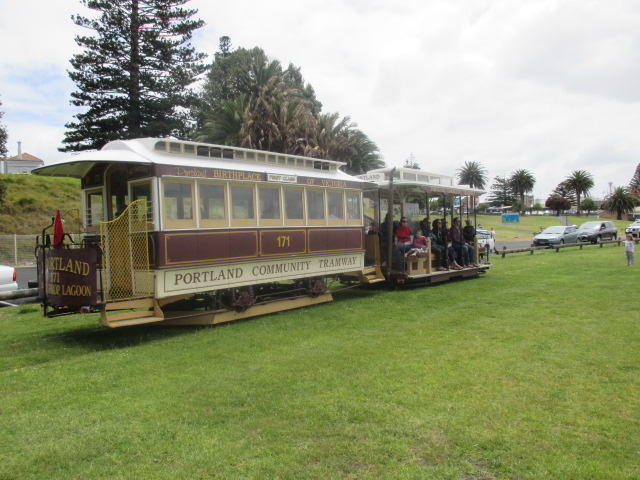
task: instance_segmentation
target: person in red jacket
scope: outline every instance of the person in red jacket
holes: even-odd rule
[[[396,242],[393,251],[393,256],[395,263],[397,269],[404,269],[403,257],[405,253],[411,249],[411,246],[413,234],[412,230],[408,225],[408,220],[405,216],[401,218],[400,226],[396,231]]]

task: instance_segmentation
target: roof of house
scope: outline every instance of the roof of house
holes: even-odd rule
[[[4,160],[13,161],[32,161],[41,162],[45,162],[39,158],[32,155],[26,152],[22,154],[22,158],[18,158],[18,155],[6,158],[2,159]]]

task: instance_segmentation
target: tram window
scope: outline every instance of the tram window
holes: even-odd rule
[[[271,220],[280,219],[280,201],[279,188],[267,187],[259,187],[260,205],[260,219]]]
[[[361,217],[361,203],[359,194],[351,193],[347,193],[346,195],[347,217],[349,221],[354,220],[359,221]]]
[[[166,151],[166,142],[162,141],[158,141],[155,145],[155,150],[164,151]]]
[[[324,205],[324,191],[318,190],[307,190],[307,200],[308,218],[311,220],[321,220],[325,218]]]
[[[169,145],[169,149],[171,153],[181,153],[181,144],[179,143],[171,142]]]
[[[185,144],[183,146],[185,155],[186,154],[193,155],[195,152],[195,145]]]
[[[199,193],[200,191],[200,207],[201,219],[206,220],[212,220],[223,219],[226,217],[224,186],[220,185],[200,184]]]
[[[254,191],[253,187],[245,186],[231,186],[232,202],[232,213],[233,219],[243,220],[255,218],[254,211]]]
[[[127,171],[123,168],[119,168],[112,171],[110,175],[110,192],[111,210],[114,219],[121,215],[129,204],[128,190],[127,179],[128,181]]]
[[[221,155],[222,151],[220,148],[212,147],[209,150],[209,156],[213,158],[221,158]]]
[[[303,211],[303,206],[302,189],[286,188],[284,190],[285,211],[286,219],[289,220],[304,220]]]
[[[164,184],[164,204],[165,218],[169,220],[188,220],[193,219],[193,205],[191,188],[191,184],[183,183],[175,183],[169,182]]]
[[[329,218],[335,220],[344,219],[344,197],[342,192],[328,192],[327,198],[328,202],[328,206]]]
[[[132,184],[131,187],[131,198],[132,202],[138,200],[143,200],[146,202],[147,210],[147,220],[152,222],[153,216],[151,198],[151,185],[148,181],[144,183]]]
[[[223,149],[222,152],[222,157],[226,159],[233,159],[234,157],[234,151],[229,149]]]
[[[207,157],[209,156],[209,151],[208,147],[204,146],[198,146],[197,149],[197,154],[198,156]]]
[[[92,192],[87,192],[87,201],[86,224],[88,226],[94,226],[98,225],[100,221],[104,221],[104,211],[103,198],[102,191],[96,191]]]
[[[266,155],[262,153],[258,153],[257,156],[257,161],[260,162],[265,162],[266,160]]]

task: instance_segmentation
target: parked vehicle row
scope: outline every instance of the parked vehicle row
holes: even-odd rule
[[[561,244],[584,242],[597,243],[607,240],[617,240],[617,228],[613,222],[609,221],[589,221],[584,223],[578,228],[574,225],[568,226],[554,226],[548,227],[534,237],[533,246],[555,246]],[[640,222],[638,226],[640,231]]]

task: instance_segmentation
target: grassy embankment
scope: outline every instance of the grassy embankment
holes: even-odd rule
[[[349,290],[333,303],[214,328],[160,328],[151,326],[114,330],[99,329],[94,315],[43,319],[30,307],[0,309],[0,478],[106,479],[249,478],[560,479],[639,479],[640,409],[640,330],[638,319],[637,268],[624,267],[624,249],[609,244],[603,248],[570,249],[496,258],[489,273],[479,279],[408,290]]]
[[[19,174],[0,174],[0,181],[7,186],[4,203],[0,207],[0,234],[39,234],[43,228],[51,224],[51,217],[55,215],[56,210],[60,210],[66,223],[68,231],[79,231],[81,200],[80,181],[75,179],[40,177],[35,175]]]

